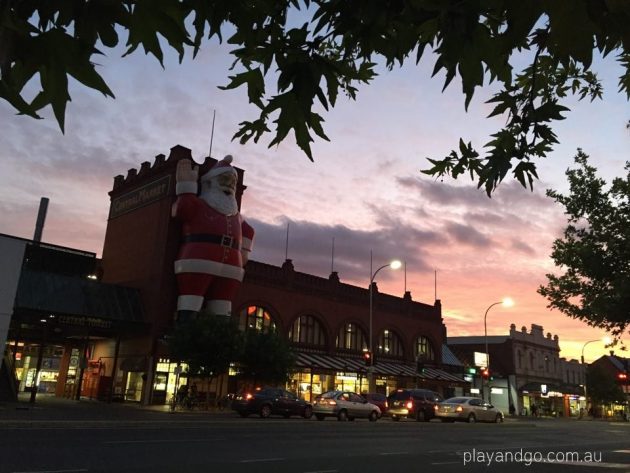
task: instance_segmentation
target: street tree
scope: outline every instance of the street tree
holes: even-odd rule
[[[614,377],[605,371],[600,367],[596,365],[589,365],[586,374],[586,381],[588,388],[588,396],[598,405],[608,404],[618,402],[623,402],[625,398],[623,390]]]
[[[277,384],[286,382],[295,365],[295,356],[288,343],[277,331],[268,331],[264,332],[253,330],[249,330],[245,332],[243,349],[239,360],[239,371],[245,381],[251,382],[255,385],[260,383]]]
[[[627,176],[615,178],[610,186],[598,176],[596,168],[590,165],[588,156],[580,150],[574,159],[577,167],[566,172],[570,188],[566,196],[551,189],[546,194],[564,207],[568,222],[562,237],[555,240],[551,256],[560,274],[547,274],[547,284],[539,288],[538,292],[549,300],[548,307],[556,309],[573,318],[581,320],[592,326],[604,329],[618,337],[627,329],[630,323],[630,163],[626,163]]]
[[[188,377],[198,377],[204,379],[208,385],[212,378],[226,372],[231,362],[239,357],[242,347],[242,336],[235,322],[229,317],[213,315],[203,311],[198,318],[185,323],[178,324],[169,340],[169,346],[170,354],[173,359],[188,364]]]
[[[490,115],[505,117],[505,123],[479,151],[463,138],[447,157],[430,159],[431,167],[423,172],[436,177],[469,174],[489,195],[510,172],[524,187],[537,180],[536,159],[547,156],[558,141],[552,125],[566,116],[568,95],[592,99],[602,98],[602,86],[592,59],[598,55],[614,57],[619,67],[619,90],[630,95],[630,2],[622,0],[259,0],[252,2],[205,0],[120,0],[98,1],[0,0],[0,96],[20,113],[38,117],[39,110],[50,105],[63,131],[69,77],[110,97],[114,95],[94,66],[95,56],[117,46],[126,33],[126,56],[140,48],[163,63],[165,42],[182,58],[191,49],[194,57],[207,39],[225,39],[233,46],[234,72],[225,88],[246,87],[250,104],[258,108],[259,117],[241,122],[234,137],[241,142],[258,141],[264,134],[276,132],[268,146],[279,144],[292,131],[300,148],[313,160],[310,144],[316,136],[327,140],[320,112],[336,105],[340,92],[354,100],[360,84],[373,81],[379,64],[390,70],[409,61],[418,61],[429,52],[435,61],[433,75],[443,71],[445,88],[458,76],[467,108],[477,88],[497,81],[499,91],[487,100],[495,106]],[[32,98],[26,96],[25,85],[39,75],[40,89]]]

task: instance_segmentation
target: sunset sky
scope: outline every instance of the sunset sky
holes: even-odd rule
[[[555,129],[561,143],[547,159],[538,163],[540,179],[532,192],[509,180],[502,184],[491,200],[468,179],[437,181],[418,172],[429,167],[426,157],[443,157],[455,147],[460,136],[480,148],[505,118],[484,119],[492,108],[483,102],[491,97],[492,87],[478,91],[467,114],[458,79],[442,94],[443,77],[430,78],[433,62],[429,56],[417,67],[411,65],[381,74],[371,85],[360,88],[357,101],[340,99],[336,108],[324,115],[329,142],[318,140],[313,144],[314,164],[294,145],[292,134],[282,145],[267,149],[271,136],[244,146],[230,140],[240,121],[256,117],[256,109],[248,104],[245,90],[221,91],[216,87],[226,84],[230,65],[229,47],[207,43],[194,62],[188,54],[180,66],[174,56],[168,54],[164,71],[157,61],[138,52],[122,59],[120,49],[98,59],[100,70],[116,96],[114,101],[70,82],[72,100],[67,109],[66,134],[62,135],[49,109],[40,121],[17,115],[4,101],[0,102],[0,233],[32,238],[40,196],[51,198],[43,240],[48,242],[101,253],[113,179],[179,144],[191,148],[198,163],[208,154],[213,109],[217,114],[212,156],[218,158],[232,153],[235,165],[245,170],[246,191],[242,211],[258,232],[252,259],[280,266],[284,260],[286,225],[290,222],[289,255],[298,271],[327,277],[331,268],[331,243],[335,237],[335,268],[343,282],[368,287],[370,249],[374,254],[374,268],[396,258],[407,261],[407,287],[415,301],[434,303],[434,275],[437,270],[437,296],[442,302],[444,320],[450,336],[483,334],[483,316],[487,306],[509,295],[517,304],[512,308],[494,307],[487,316],[490,335],[507,334],[511,322],[518,328],[536,323],[560,338],[561,356],[578,359],[585,342],[603,337],[605,333],[546,308],[546,301],[535,292],[554,268],[549,256],[553,240],[560,235],[566,222],[562,209],[545,196],[545,188],[567,190],[564,173],[580,146],[607,179],[622,174],[629,144],[627,100],[617,92],[617,69],[611,58],[603,62],[604,101],[579,103]],[[404,271],[382,270],[377,278],[380,291],[402,296],[404,289]],[[606,353],[602,343],[591,343],[584,352],[588,361]]]

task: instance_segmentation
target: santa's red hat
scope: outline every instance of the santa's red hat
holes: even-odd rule
[[[209,180],[218,175],[225,173],[230,172],[236,175],[237,173],[235,168],[230,165],[233,159],[232,155],[226,155],[222,160],[217,162],[207,173],[202,176],[202,180]]]

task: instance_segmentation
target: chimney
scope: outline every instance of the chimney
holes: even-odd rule
[[[49,199],[45,197],[41,197],[39,208],[33,240],[36,242],[41,242],[42,235],[46,217]]]

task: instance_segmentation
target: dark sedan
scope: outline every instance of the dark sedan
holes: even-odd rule
[[[369,393],[362,395],[368,402],[377,406],[378,406],[381,412],[381,416],[386,415],[388,410],[388,400],[386,395],[378,393]]]
[[[265,388],[249,392],[243,392],[237,395],[232,402],[232,409],[238,412],[242,417],[246,417],[251,414],[257,414],[262,418],[266,418],[272,415],[280,415],[287,418],[293,415],[309,418],[312,416],[312,406],[304,400],[299,399],[293,394],[285,390],[278,388]]]

